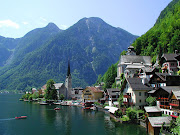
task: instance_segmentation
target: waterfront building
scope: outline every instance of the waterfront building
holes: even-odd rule
[[[72,89],[72,94],[71,92],[72,96],[72,99],[75,100],[81,100],[82,98],[82,94],[84,89],[81,87],[77,87]]]
[[[159,135],[160,131],[160,130],[162,126],[163,125],[163,127],[169,127],[170,125],[170,123],[172,119],[171,117],[148,117],[148,123],[147,130],[149,135]],[[164,126],[163,124],[164,123]]]
[[[103,93],[103,91],[96,87],[87,87],[83,90],[82,97],[83,101],[86,102],[96,102],[102,98],[103,96],[104,91]]]
[[[145,106],[144,108],[147,114],[147,117],[153,117],[162,116],[162,113],[160,108],[158,107],[160,106]]]
[[[108,89],[107,90],[106,94],[109,102],[109,106],[113,106],[111,105],[115,104],[116,100],[117,102],[120,95],[120,89],[116,88],[110,88]]]

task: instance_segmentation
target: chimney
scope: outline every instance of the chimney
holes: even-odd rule
[[[178,50],[175,50],[175,54],[179,53],[178,52]]]
[[[143,76],[142,81],[143,85],[145,85],[145,78]]]

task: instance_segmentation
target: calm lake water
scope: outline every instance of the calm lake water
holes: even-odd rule
[[[60,106],[61,110],[58,111],[52,110],[57,106],[41,105],[33,103],[20,101],[18,100],[22,95],[0,94],[0,135],[141,135],[146,134],[145,129],[140,126],[131,124],[123,124],[117,123],[110,119],[109,115],[103,112],[99,111],[90,111],[84,110],[80,107],[76,107]],[[19,120],[13,119],[17,116],[22,116],[20,115],[25,115],[29,118]]]

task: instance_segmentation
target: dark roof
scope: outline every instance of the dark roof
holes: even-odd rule
[[[133,91],[134,90],[152,90],[152,88],[147,86],[142,83],[142,79],[140,78],[127,78],[127,80]]]
[[[172,89],[174,91],[180,91],[180,86],[162,86],[159,88],[161,88],[168,92],[169,93],[171,93]]]
[[[166,61],[176,61],[178,60],[174,57],[177,57],[179,54],[180,56],[180,54],[172,53],[170,54],[164,54],[163,53],[162,58],[165,58]]]
[[[156,75],[164,81],[166,81],[166,76],[170,74],[166,73],[163,73],[155,72]]]
[[[107,89],[108,94],[113,96],[117,95],[117,91],[119,96],[120,93],[120,90],[117,88],[109,88],[111,89]]]
[[[120,64],[121,62],[126,63],[143,63],[144,65],[148,64],[146,65],[151,65],[151,57],[149,56],[144,56],[130,55],[122,55],[120,59]]]
[[[71,76],[70,69],[70,60],[68,60],[68,65],[67,76]]]

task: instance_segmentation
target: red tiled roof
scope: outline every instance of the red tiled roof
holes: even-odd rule
[[[94,87],[88,87],[85,89],[91,90],[91,91],[96,93],[100,92],[104,92],[102,91],[98,88]]]

